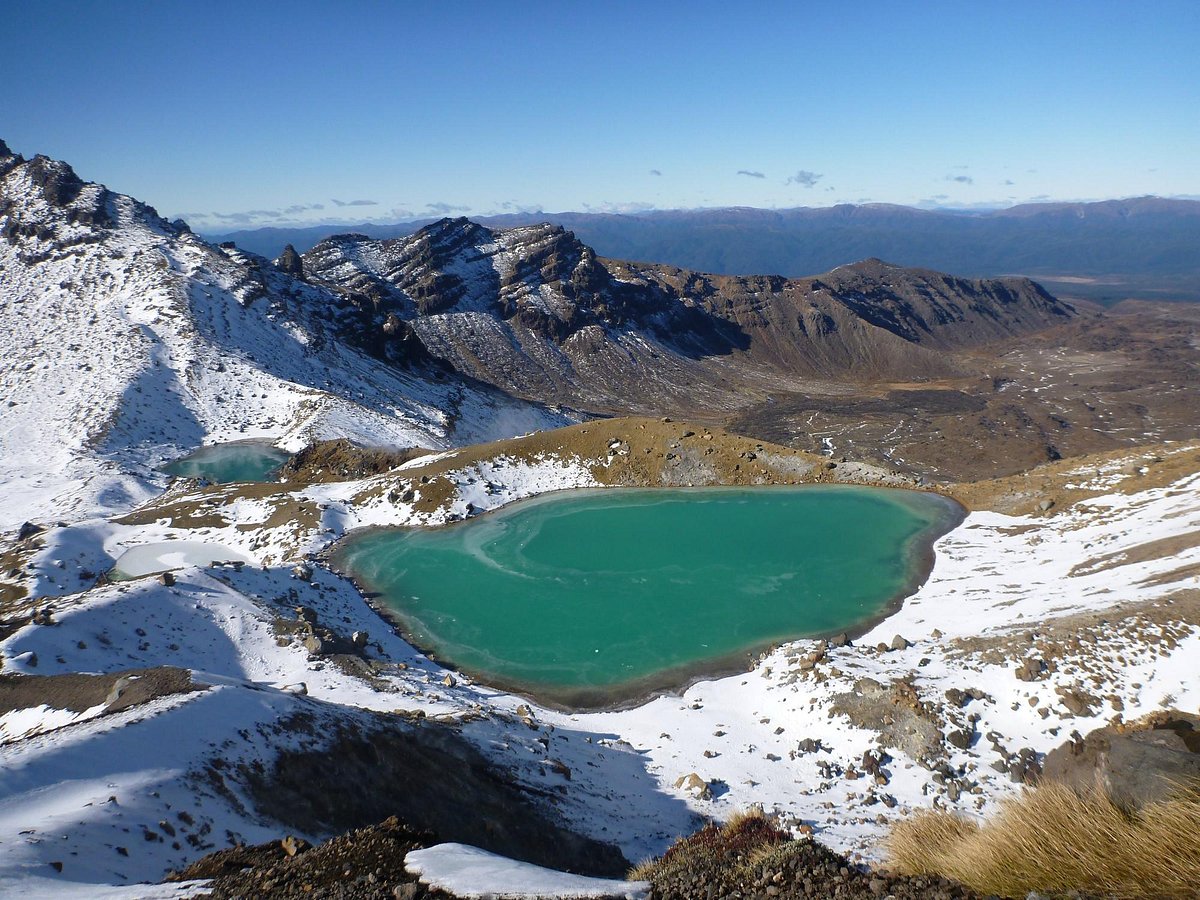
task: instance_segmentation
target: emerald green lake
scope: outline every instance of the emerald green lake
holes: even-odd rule
[[[278,469],[289,458],[289,454],[264,442],[256,441],[239,441],[203,447],[192,453],[167,465],[164,470],[173,475],[192,478],[204,477],[215,483],[250,482],[261,482],[272,481]]]
[[[568,706],[593,706],[684,684],[698,673],[732,669],[750,653],[783,640],[851,631],[879,618],[928,576],[934,540],[962,520],[960,506],[933,494],[833,485],[794,488],[616,489],[549,494],[440,529],[386,529],[351,537],[340,547],[335,560],[393,613],[414,645],[486,683],[519,690]]]

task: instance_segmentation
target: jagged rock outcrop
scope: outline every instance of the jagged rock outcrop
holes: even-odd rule
[[[304,278],[303,262],[300,256],[291,244],[287,244],[281,254],[275,261],[276,267],[282,271],[299,278]]]

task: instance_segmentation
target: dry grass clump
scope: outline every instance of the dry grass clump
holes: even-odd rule
[[[1048,783],[1002,804],[999,814],[982,825],[945,812],[925,811],[895,826],[887,842],[890,865],[903,874],[937,874],[961,882],[982,893],[1023,897],[1031,891],[1058,895],[1072,890],[1122,898],[1200,897],[1200,793],[1184,793],[1171,800],[1150,804],[1135,812],[1125,812],[1099,791],[1082,797],[1063,785]]]
[[[758,807],[745,811],[735,812],[723,826],[710,824],[691,835],[677,840],[660,858],[643,861],[628,874],[631,880],[649,880],[669,875],[678,870],[695,870],[707,868],[718,862],[727,869],[747,868],[760,860],[779,845],[790,840],[789,835],[781,830]]]

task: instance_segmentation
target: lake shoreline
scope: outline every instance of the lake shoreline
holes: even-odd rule
[[[721,491],[763,492],[827,490],[880,490],[846,485],[768,485],[690,488],[588,488],[543,493],[487,512],[432,528],[418,526],[359,529],[343,537],[320,554],[329,567],[351,581],[377,614],[414,648],[449,671],[459,673],[492,690],[515,694],[557,711],[584,713],[632,709],[660,696],[681,695],[697,683],[747,672],[774,649],[792,642],[830,639],[843,634],[853,641],[896,613],[929,578],[936,560],[936,543],[964,522],[968,511],[957,501],[938,492],[888,488],[893,500],[920,502],[922,517],[928,516],[931,497],[939,508],[929,524],[907,540],[902,550],[908,578],[878,610],[845,626],[756,642],[743,649],[669,667],[608,686],[558,687],[500,675],[479,666],[461,665],[449,654],[443,655],[413,632],[405,617],[390,606],[370,578],[354,573],[346,558],[348,549],[358,540],[369,535],[399,531],[444,531],[451,525],[463,525],[517,504],[526,509],[534,501],[560,499],[562,494],[606,494],[631,490],[679,494]]]

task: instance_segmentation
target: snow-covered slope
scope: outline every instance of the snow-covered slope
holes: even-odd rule
[[[39,156],[27,161],[0,144],[0,456],[6,462],[0,474],[0,530],[33,518],[78,518],[125,509],[162,489],[154,470],[162,461],[204,443],[264,436],[289,449],[332,435],[374,444],[436,447],[515,434],[564,421],[560,417],[487,388],[417,366],[344,340],[345,297],[291,278],[258,257],[207,245],[180,223],[169,224],[146,205],[77,178],[67,164]]]
[[[382,622],[350,583],[319,567],[294,573],[282,549],[291,542],[310,550],[363,523],[422,522],[410,503],[369,500],[389,478],[278,491],[256,502],[229,490],[171,494],[150,517],[54,530],[45,540],[68,574],[101,548],[113,551],[136,541],[200,538],[239,548],[266,564],[183,569],[170,585],[151,578],[56,597],[50,624],[26,624],[0,643],[5,672],[42,677],[180,667],[207,690],[161,696],[125,710],[110,709],[118,694],[64,708],[43,694],[0,719],[12,739],[0,747],[0,877],[14,884],[57,883],[86,895],[97,884],[150,880],[211,848],[278,837],[284,827],[265,814],[238,773],[270,766],[280,750],[316,746],[341,723],[368,729],[371,715],[423,712],[432,719],[457,721],[463,735],[583,834],[617,843],[632,860],[654,853],[707,816],[723,818],[756,802],[828,843],[875,858],[890,821],[932,804],[983,816],[1018,789],[1024,765],[1079,732],[1172,705],[1192,710],[1200,700],[1193,672],[1200,641],[1194,610],[1200,548],[1194,542],[1163,552],[1162,541],[1200,528],[1197,446],[1162,451],[1162,466],[1187,456],[1190,470],[1136,491],[1151,474],[1108,479],[1098,495],[1047,517],[975,513],[939,542],[933,575],[899,612],[847,647],[804,639],[783,644],[745,673],[703,682],[629,709],[581,714],[552,710],[449,671],[417,652]],[[466,462],[444,459],[456,488],[446,508],[485,510],[542,490],[595,484],[590,468],[578,460]],[[304,641],[307,615],[346,643],[356,631],[369,636],[353,669],[342,651],[314,650]],[[277,528],[256,527],[278,507],[299,511],[303,501],[323,510]],[[321,728],[279,729],[280,720],[314,717]],[[1109,462],[1124,473],[1141,471],[1142,455]],[[178,510],[204,499],[204,515],[191,520]]]

